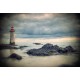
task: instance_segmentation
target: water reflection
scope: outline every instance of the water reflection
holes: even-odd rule
[[[76,55],[59,55],[47,56],[43,57],[45,56],[30,56],[26,54],[22,51],[20,50],[11,49],[9,50],[4,50],[2,51],[5,57],[7,57],[11,54],[16,52],[16,54],[20,54],[18,55],[22,56],[23,59],[19,61],[15,59],[16,60],[9,58],[4,61],[4,63],[5,61],[8,66],[23,66],[32,67],[30,66],[35,67],[41,67],[39,66],[44,67],[48,66],[46,67],[50,66],[53,67],[51,66],[55,67],[53,66],[59,66],[64,64],[67,65],[73,65],[73,63],[75,63],[78,59]]]
[[[16,52],[15,51],[14,49],[10,49],[10,52],[11,54]]]

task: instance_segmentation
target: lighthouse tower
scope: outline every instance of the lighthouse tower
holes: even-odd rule
[[[15,31],[13,25],[10,30],[10,45],[15,45],[15,37],[14,33]]]

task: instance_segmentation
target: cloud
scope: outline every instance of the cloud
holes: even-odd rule
[[[52,18],[56,16],[56,14],[43,13],[35,13],[37,14],[34,13],[30,14],[32,13],[28,14],[19,14],[15,16],[16,19],[16,17],[20,19],[20,18],[23,19],[36,19],[37,20],[48,19]]]
[[[28,37],[28,35],[33,35],[30,37],[37,35],[37,38],[40,34],[40,36],[43,35],[48,35],[56,37],[67,36],[77,36],[77,35],[79,36],[78,32],[80,31],[79,28],[80,28],[79,24],[77,24],[75,17],[73,15],[59,14],[53,13],[55,14],[49,13],[41,13],[43,14],[39,13],[33,13],[31,14],[14,14],[8,17],[4,17],[2,21],[3,25],[2,26],[3,33],[4,32],[8,33],[11,26],[12,25],[14,25],[14,27],[16,31],[15,33],[20,37],[24,35],[25,34],[24,38],[25,37]],[[21,36],[18,34],[22,34]],[[5,25],[4,23],[5,21]]]

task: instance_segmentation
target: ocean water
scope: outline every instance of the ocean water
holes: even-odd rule
[[[73,54],[71,55],[72,54],[68,55],[59,55],[45,56],[29,56],[27,53],[27,51],[34,48],[36,49],[41,48],[44,44],[49,43],[54,44],[52,45],[57,45],[61,47],[65,47],[69,45],[70,45],[74,48],[77,49],[78,45],[78,43],[74,40],[70,40],[64,41],[66,40],[61,40],[57,39],[55,40],[51,38],[50,39],[42,38],[20,38],[16,39],[16,45],[23,46],[29,46],[24,48],[25,49],[5,49],[0,51],[0,52],[3,56],[4,57],[7,59],[4,59],[4,63],[5,63],[9,66],[22,67],[20,66],[25,67],[55,67],[63,65],[73,65],[76,61],[77,63],[78,59],[77,56]],[[14,53],[18,54],[22,56],[22,60],[17,60],[9,58],[6,58],[12,54],[13,53]],[[41,43],[41,45],[37,45],[33,43]],[[8,41],[10,40],[6,40],[6,43],[10,42]]]

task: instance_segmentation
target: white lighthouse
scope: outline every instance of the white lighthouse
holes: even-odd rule
[[[10,45],[15,45],[15,36],[14,32],[15,32],[13,25],[10,30]]]

